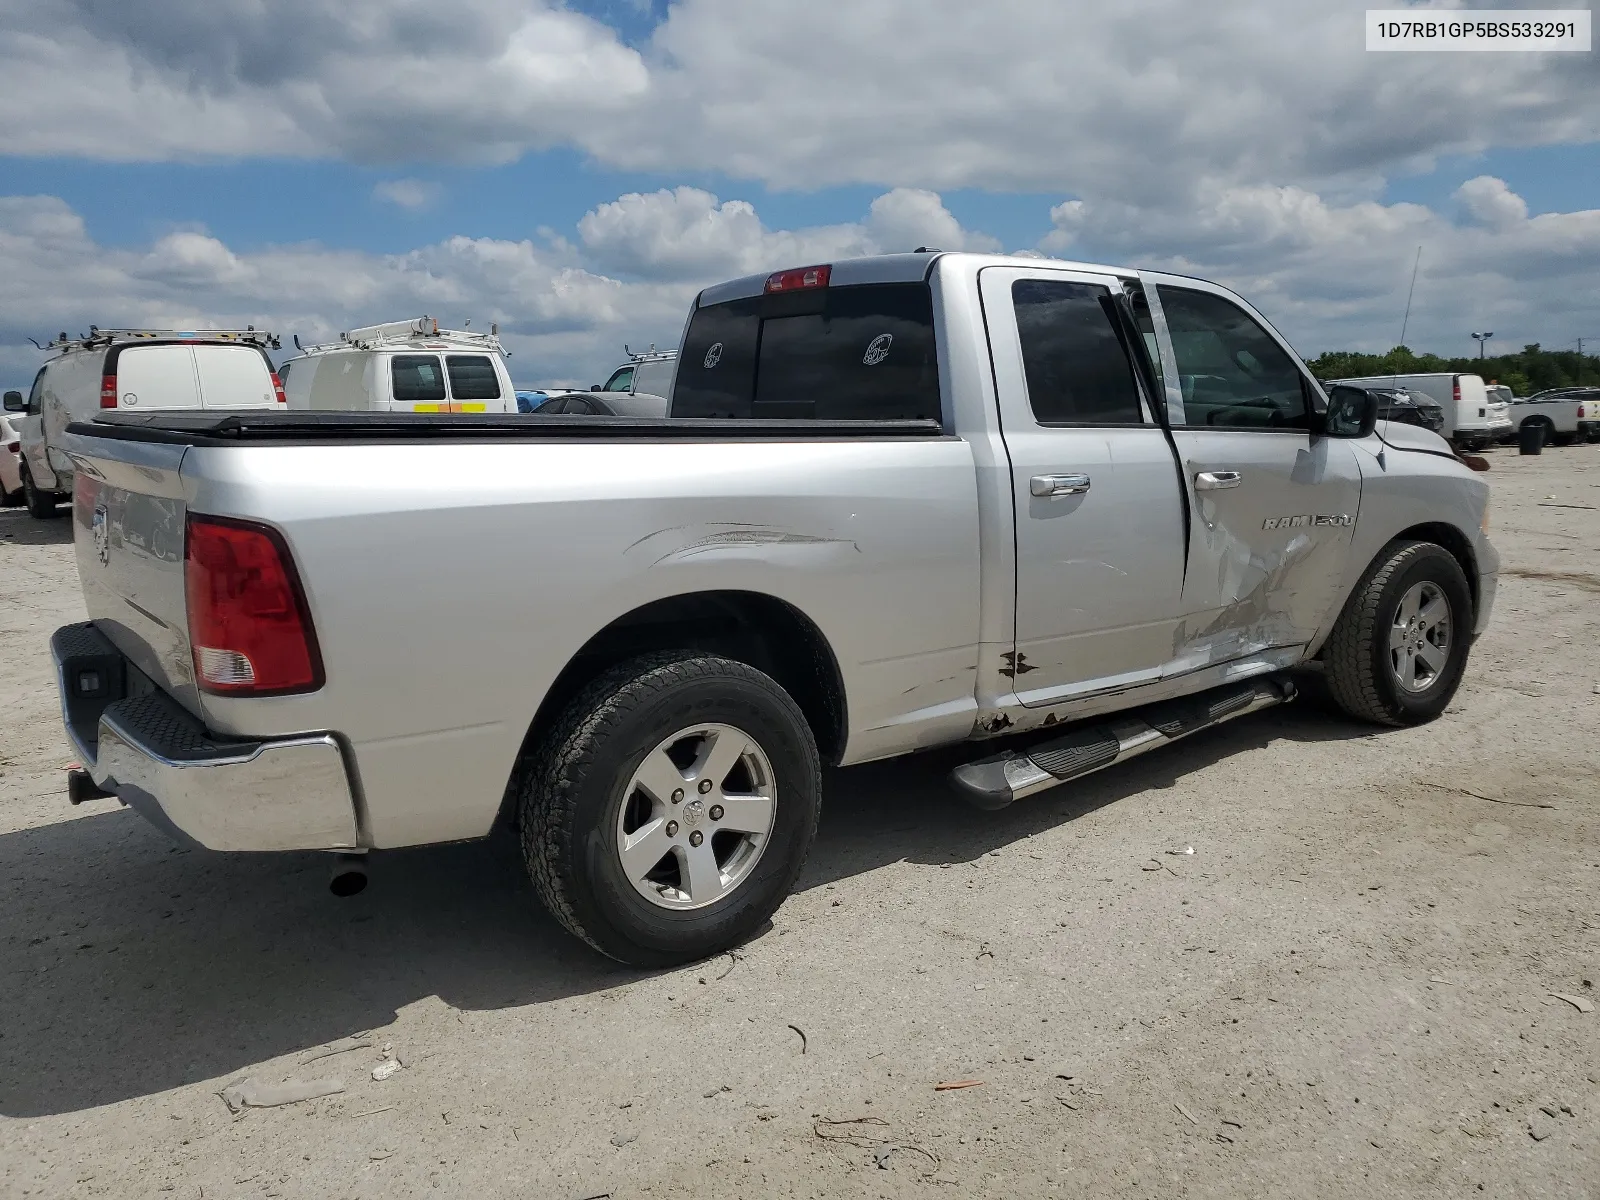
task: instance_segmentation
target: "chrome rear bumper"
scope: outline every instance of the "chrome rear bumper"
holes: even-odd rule
[[[320,733],[261,741],[220,738],[141,675],[90,622],[58,629],[51,642],[67,735],[84,768],[99,787],[117,797],[180,842],[220,851],[359,850],[355,798],[341,748],[332,734]]]

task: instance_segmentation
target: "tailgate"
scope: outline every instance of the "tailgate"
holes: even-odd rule
[[[188,446],[76,436],[72,446],[77,469],[73,514],[75,551],[87,613],[98,629],[142,672],[192,713],[200,713],[187,632],[184,572],[186,506],[178,470]]]

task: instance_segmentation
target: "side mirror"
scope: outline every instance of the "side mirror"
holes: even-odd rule
[[[600,392],[604,390],[602,385],[597,384],[591,385],[590,392]]]
[[[1324,419],[1324,432],[1331,437],[1359,439],[1370,435],[1374,430],[1379,414],[1379,398],[1367,389],[1341,385],[1330,389],[1328,409]]]
[[[22,393],[17,390],[9,390],[4,393],[3,402],[5,412],[26,412],[26,402]]]

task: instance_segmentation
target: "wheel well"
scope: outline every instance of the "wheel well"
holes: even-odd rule
[[[1433,542],[1447,550],[1460,566],[1466,578],[1473,606],[1474,626],[1479,603],[1479,579],[1475,553],[1470,539],[1456,527],[1443,523],[1428,523],[1412,527],[1396,535],[1394,541],[1413,540]]]
[[[612,665],[650,651],[688,649],[713,652],[758,668],[784,687],[805,715],[824,761],[837,764],[843,753],[847,734],[845,694],[839,667],[825,636],[807,616],[789,603],[757,592],[719,591],[670,597],[646,605],[616,619],[593,636],[563,669],[543,700],[524,742],[527,747],[591,678]]]

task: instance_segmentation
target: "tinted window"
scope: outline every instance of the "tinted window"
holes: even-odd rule
[[[39,370],[33,382],[27,401],[26,411],[30,414],[37,414],[42,412],[42,393],[47,367]]]
[[[567,401],[565,397],[559,396],[547,400],[537,406],[533,411],[537,413],[548,414],[560,414],[564,412]]]
[[[760,298],[749,298],[697,309],[686,333],[672,399],[673,416],[749,418],[753,392],[756,348],[760,325]]]
[[[489,357],[477,355],[447,355],[446,361],[452,397],[457,400],[484,400],[501,398],[500,386],[493,362]]]
[[[736,301],[699,310],[692,321],[678,363],[672,399],[672,415],[837,420],[940,418],[940,405],[931,297],[928,286],[918,283],[835,288],[816,294],[798,293]]]
[[[604,385],[604,391],[626,391],[631,389],[634,373],[634,368],[630,366],[618,369]]]
[[[1288,354],[1242,309],[1220,296],[1162,285],[1159,293],[1170,333],[1184,398],[1186,423],[1191,426],[1306,428],[1310,422],[1300,372]]]
[[[402,402],[419,402],[442,401],[446,396],[444,380],[437,355],[395,355],[391,361],[394,400]]]
[[[1071,422],[1102,424],[1139,424],[1142,420],[1133,370],[1106,309],[1110,302],[1108,289],[1090,284],[1065,281],[1023,280],[1013,283],[1012,296],[1020,338],[1030,403],[1036,419],[1042,423]]]

